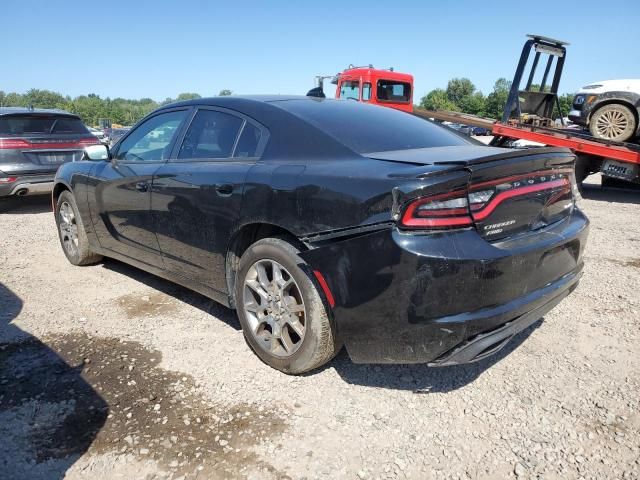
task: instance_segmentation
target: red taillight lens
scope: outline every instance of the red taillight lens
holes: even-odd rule
[[[562,195],[570,191],[570,182],[566,175],[553,173],[555,174],[532,177],[524,181],[519,180],[508,183],[504,182],[496,186],[495,195],[491,195],[487,200],[474,204],[472,199],[472,205],[473,219],[477,221],[481,221],[489,217],[494,210],[503,202],[511,198],[558,188]],[[471,200],[474,195],[484,194],[490,190],[479,192],[471,192],[469,196]],[[556,195],[547,200],[548,205],[556,200]]]
[[[51,141],[47,140],[30,142],[22,139],[0,139],[0,149],[27,149],[31,150],[42,149],[70,149],[83,148],[86,146],[98,144],[101,142],[95,137],[91,138],[85,138],[78,140],[66,141],[68,140],[58,141]]]
[[[0,139],[0,149],[17,149],[30,148],[31,144],[25,140],[19,139]]]
[[[0,183],[12,183],[16,181],[17,179],[17,177],[0,177]]]
[[[466,191],[457,191],[446,194],[420,198],[414,201],[407,206],[401,219],[400,225],[407,228],[438,229],[458,228],[472,225],[472,219],[469,213],[469,204]]]
[[[83,146],[95,145],[100,143],[96,136],[92,138],[88,138],[82,139],[78,141],[78,145]]]

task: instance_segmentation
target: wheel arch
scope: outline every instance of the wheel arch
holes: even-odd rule
[[[636,126],[635,130],[636,132],[640,131],[640,115],[637,106],[631,101],[627,99],[616,97],[604,99],[596,104],[592,109],[589,114],[587,121],[587,125],[590,125],[593,115],[604,106],[614,104],[619,104],[624,106],[630,109],[634,116],[636,122]]]
[[[225,273],[230,307],[235,309],[235,288],[236,276],[240,260],[244,252],[254,243],[265,238],[276,237],[283,238],[289,241],[302,251],[308,248],[290,231],[280,225],[264,222],[254,222],[242,225],[232,236],[227,249],[225,261]]]
[[[59,197],[62,193],[64,191],[68,191],[72,192],[72,191],[71,187],[66,184],[66,183],[59,181],[54,185],[54,187],[52,191],[52,204],[54,212],[55,210],[55,206],[57,202]]]

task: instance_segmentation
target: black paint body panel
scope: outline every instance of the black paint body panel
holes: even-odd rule
[[[476,335],[486,332],[544,305],[574,286],[581,271],[588,221],[576,208],[566,218],[539,223],[544,215],[536,213],[524,222],[535,231],[520,230],[496,242],[483,238],[474,227],[428,234],[398,230],[396,217],[413,198],[466,189],[470,180],[479,181],[542,169],[571,167],[574,157],[564,149],[515,150],[491,148],[471,142],[461,147],[457,134],[454,147],[359,155],[316,127],[276,106],[281,99],[217,98],[183,102],[177,106],[194,110],[201,104],[239,113],[267,129],[270,137],[259,158],[176,162],[176,145],[168,161],[131,164],[118,161],[76,162],[62,166],[56,178],[57,188],[68,188],[74,193],[93,251],[118,259],[198,291],[226,305],[233,305],[233,290],[228,288],[229,250],[245,229],[259,224],[278,227],[308,247],[301,256],[323,274],[337,302],[332,314],[339,333],[355,361],[430,362]],[[539,196],[529,202],[540,210],[545,200]],[[503,215],[512,215],[519,209],[513,206]]]
[[[582,257],[588,232],[588,220],[577,209],[571,216],[541,231],[515,240],[489,244],[471,229],[448,233],[419,235],[403,233],[394,227],[304,252],[301,256],[324,275],[335,298],[334,318],[352,359],[358,362],[431,362],[459,344],[477,335],[494,329],[544,304],[563,291],[573,287],[580,275],[583,264]]]

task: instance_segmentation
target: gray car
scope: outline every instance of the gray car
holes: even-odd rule
[[[56,171],[61,164],[81,160],[85,146],[98,144],[99,140],[87,129],[78,116],[65,111],[59,110],[7,107],[0,107],[0,197],[27,195],[49,193],[52,188]]]

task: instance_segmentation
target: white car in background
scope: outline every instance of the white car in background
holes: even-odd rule
[[[92,134],[98,138],[101,142],[101,143],[105,143],[107,140],[105,133],[101,130],[91,127],[87,127],[91,134]]]
[[[640,135],[640,79],[620,79],[601,81],[584,86],[578,91],[573,100],[572,109],[569,113],[569,119],[577,124],[588,127],[592,135],[597,138],[621,142],[626,142]]]

